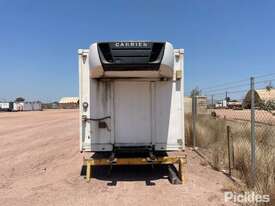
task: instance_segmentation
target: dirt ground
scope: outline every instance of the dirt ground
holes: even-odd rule
[[[234,205],[230,202],[224,202],[224,196],[223,191],[229,183],[227,177],[205,165],[195,153],[187,148],[188,162],[188,183],[184,185],[172,185],[167,179],[167,168],[159,167],[154,168],[141,166],[133,167],[114,167],[110,175],[108,175],[109,168],[99,168],[95,170],[95,177],[87,184],[80,174],[82,162],[82,155],[79,151],[78,122],[78,110],[48,110],[47,111],[35,112],[0,113],[0,202],[1,206],[52,205],[78,206],[83,205],[152,205],[182,205],[193,206],[220,205]]]
[[[217,115],[217,116],[231,120],[241,120],[250,121],[251,117],[251,111],[249,110],[241,110],[223,109],[216,109],[215,111]],[[266,124],[275,126],[275,115],[272,115],[272,113],[267,111],[261,110],[256,110],[255,113],[255,117],[256,123],[264,123]]]

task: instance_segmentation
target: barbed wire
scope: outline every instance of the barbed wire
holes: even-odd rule
[[[235,93],[246,91],[250,90],[250,82],[245,84],[240,84],[228,87],[218,88],[210,90],[201,90],[201,91],[205,96],[208,95],[215,95]],[[275,79],[264,79],[266,80],[256,81],[255,82],[255,87],[260,87],[260,85],[267,84],[273,84],[271,83],[275,81]],[[240,88],[240,90],[233,90],[233,91],[231,90],[236,88]],[[261,86],[262,89],[264,89],[267,87]],[[243,88],[246,87],[248,88]],[[267,86],[269,85],[265,85]]]
[[[264,77],[268,77],[275,76],[275,73],[271,73],[262,75],[254,76],[254,78],[260,79]]]
[[[200,89],[202,90],[206,90],[213,89],[221,87],[228,85],[231,85],[237,83],[246,82],[250,80],[248,79],[244,79],[242,80],[234,81],[221,84],[219,84],[212,86]]]
[[[258,81],[256,79],[255,84],[266,83],[273,83],[271,82],[275,81],[275,79],[268,79],[264,80]]]
[[[10,102],[8,100],[4,98],[0,98],[0,102]]]
[[[244,83],[246,84],[240,84],[228,87],[219,88],[215,89],[207,90],[201,90],[208,93],[208,92],[212,92],[215,91],[213,92],[218,91],[224,91],[236,88],[247,86],[249,87],[249,83]]]
[[[250,85],[251,84],[249,82],[250,78],[246,78],[244,79],[239,80],[223,83],[221,84],[217,84],[209,87],[202,88],[199,90],[206,92],[211,92],[215,91],[228,90],[230,89],[239,87],[244,86]],[[255,75],[254,74],[255,84],[271,82],[275,81],[275,79],[273,78],[269,78],[275,76],[275,73],[268,73],[270,74],[259,75]],[[266,77],[270,77],[267,79],[265,79],[263,80],[261,79]],[[240,84],[237,83],[243,83],[245,84]],[[261,81],[256,81],[260,79]],[[234,84],[238,84],[237,86]],[[246,83],[244,83],[245,81]]]

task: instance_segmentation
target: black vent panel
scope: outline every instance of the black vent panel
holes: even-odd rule
[[[146,42],[136,41],[138,42],[130,41],[125,42],[108,42],[98,43],[98,50],[101,62],[105,71],[115,71],[136,70],[158,70],[164,53],[165,43],[163,42]]]

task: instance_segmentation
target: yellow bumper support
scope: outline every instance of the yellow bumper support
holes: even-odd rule
[[[83,161],[84,165],[86,165],[86,181],[90,181],[91,176],[92,172],[91,170],[93,166],[124,165],[161,165],[159,164],[166,165],[177,164],[179,165],[179,169],[178,173],[181,180],[184,184],[187,180],[186,174],[187,172],[186,166],[187,164],[187,159],[186,155],[182,155],[180,156],[165,156],[157,157],[154,159],[147,158],[143,157],[123,158],[113,158],[115,159],[111,160],[108,158],[84,158]]]

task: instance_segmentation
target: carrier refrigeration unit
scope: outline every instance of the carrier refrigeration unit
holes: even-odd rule
[[[80,96],[80,150],[91,152],[111,152],[124,149],[131,151],[143,150],[160,151],[176,151],[184,149],[184,126],[183,69],[184,53],[183,49],[174,49],[171,43],[167,42],[141,41],[118,41],[114,42],[100,42],[92,44],[89,49],[79,49],[79,84]]]

